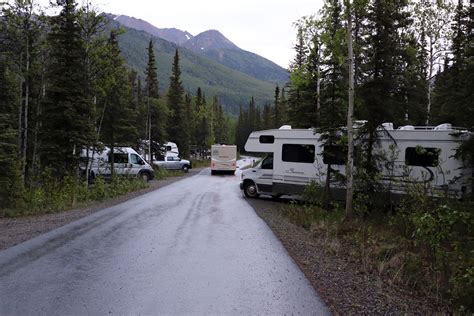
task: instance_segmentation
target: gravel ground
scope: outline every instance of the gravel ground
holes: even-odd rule
[[[362,268],[360,262],[349,255],[350,251],[343,246],[335,253],[324,251],[327,246],[323,238],[319,239],[306,230],[289,222],[287,218],[283,217],[278,210],[285,205],[284,201],[276,202],[269,199],[248,199],[249,203],[253,206],[258,215],[267,223],[305,274],[334,314],[445,314],[445,311],[441,309],[432,302],[419,296],[415,293],[401,287],[388,284],[375,273],[365,272]]]
[[[349,250],[341,249],[335,253],[324,251],[326,245],[324,241],[315,237],[308,231],[289,222],[287,218],[280,215],[279,209],[285,205],[284,201],[275,202],[270,199],[246,199],[254,208],[256,212],[269,226],[280,240],[333,313],[340,314],[445,314],[445,310],[440,310],[437,306],[428,300],[420,297],[406,289],[386,283],[375,273],[365,273],[360,263],[348,254]],[[191,170],[183,176],[151,181],[148,188],[83,208],[59,213],[10,219],[6,218],[0,218],[0,250],[13,246],[41,234],[79,219],[104,208],[118,204],[140,195],[157,189],[198,173],[203,168]]]

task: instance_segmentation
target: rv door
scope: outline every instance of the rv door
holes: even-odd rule
[[[261,161],[260,168],[254,168],[255,172],[257,173],[255,178],[257,183],[258,189],[260,193],[265,193],[272,194],[273,174],[273,155],[269,155]]]

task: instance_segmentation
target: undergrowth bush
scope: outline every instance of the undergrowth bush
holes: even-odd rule
[[[45,173],[41,179],[36,181],[29,189],[24,189],[22,195],[18,197],[18,201],[16,207],[4,210],[4,216],[13,217],[28,215],[44,214],[62,211],[80,206],[93,201],[100,201],[144,188],[148,186],[142,179],[134,177],[117,177],[113,180],[107,183],[102,177],[97,177],[91,186],[87,187],[83,181],[73,177],[67,176],[61,181]]]
[[[324,199],[323,189],[315,183],[311,183],[303,194],[304,202],[290,204],[281,211],[291,222],[308,230],[321,242],[327,252],[334,253],[344,247],[347,254],[360,262],[360,268],[365,271],[373,271],[389,283],[404,284],[435,299],[446,306],[450,306],[453,312],[474,312],[474,235],[474,203],[468,201],[462,202],[451,200],[436,200],[426,194],[427,188],[422,185],[412,185],[406,189],[408,193],[394,209],[386,212],[380,211],[368,213],[367,207],[367,195],[358,195],[354,202],[355,218],[349,221],[345,220],[344,210],[338,204],[332,204],[329,210],[323,209]]]

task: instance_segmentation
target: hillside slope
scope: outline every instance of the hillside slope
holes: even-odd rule
[[[109,30],[122,27],[126,32],[119,36],[119,44],[128,66],[138,72],[143,80],[147,59],[147,50],[149,39],[153,39],[158,72],[160,93],[165,93],[168,87],[173,57],[177,48],[180,54],[180,66],[182,73],[181,77],[186,92],[194,95],[198,87],[201,87],[210,103],[212,96],[217,95],[227,112],[238,114],[240,104],[246,106],[253,95],[258,105],[262,105],[272,100],[275,87],[272,83],[259,80],[225,66],[185,48],[180,47],[163,39],[152,36],[148,33],[125,27],[116,21],[111,19],[108,25]]]
[[[188,32],[173,28],[158,28],[146,21],[124,15],[110,15],[111,18],[128,28],[144,31],[154,36],[168,41],[189,49],[200,55],[204,56],[227,67],[248,75],[257,79],[282,86],[288,81],[289,74],[287,70],[267,59],[254,53],[243,50],[236,45],[217,30],[209,30],[194,36]]]

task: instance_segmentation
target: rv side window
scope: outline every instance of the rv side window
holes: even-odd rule
[[[273,156],[269,156],[265,158],[262,163],[261,169],[268,169],[272,170],[273,168]]]
[[[262,143],[273,144],[274,142],[274,136],[272,135],[261,135],[259,138],[259,142]]]
[[[345,147],[337,145],[327,145],[329,146],[324,146],[323,153],[323,163],[329,165],[329,164],[334,165],[345,165],[347,157],[347,150]]]
[[[289,144],[283,144],[282,156],[282,160],[286,162],[309,163],[314,163],[315,157],[315,145]]]
[[[405,164],[409,166],[437,167],[439,163],[439,155],[441,150],[437,148],[433,148],[417,146],[418,147],[407,147],[405,151]]]
[[[114,163],[128,163],[128,154],[124,153],[115,153],[114,156]],[[111,158],[109,155],[109,162],[111,162]]]

